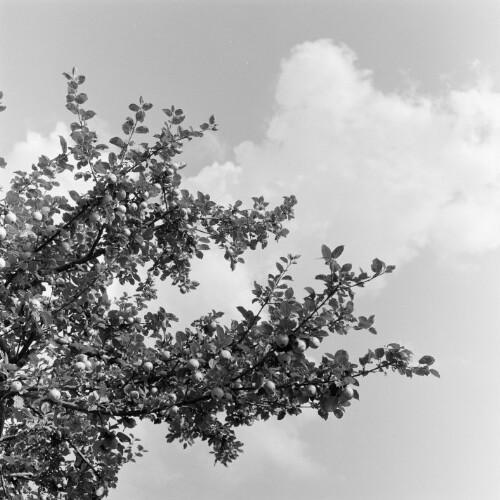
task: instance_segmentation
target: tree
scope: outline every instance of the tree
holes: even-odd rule
[[[67,78],[66,106],[76,119],[71,125],[71,145],[61,136],[61,153],[54,158],[41,156],[30,172],[18,171],[0,203],[0,313],[2,322],[0,380],[0,490],[6,499],[93,499],[102,497],[116,485],[118,469],[143,451],[130,431],[142,418],[168,426],[167,442],[178,440],[186,447],[198,439],[207,441],[216,461],[226,465],[236,458],[242,447],[233,429],[263,419],[300,414],[307,407],[326,420],[331,414],[340,419],[358,393],[359,380],[370,373],[392,370],[408,376],[438,374],[431,366],[435,359],[427,355],[412,365],[412,352],[395,343],[370,351],[355,364],[345,350],[324,354],[319,364],[307,358],[307,349],[316,349],[329,334],[346,335],[350,328],[376,333],[373,316],[354,316],[354,290],[395,269],[374,258],[370,273],[339,262],[344,247],[321,247],[326,273],[316,276],[320,288],[307,287],[305,297],[297,298],[289,271],[297,256],[282,257],[264,284],[254,283],[254,310],[238,307],[241,318],[224,325],[221,312],[212,311],[194,320],[188,329],[173,331],[174,316],[163,307],[153,312],[147,304],[157,298],[157,283],[168,279],[183,294],[195,289],[198,283],[190,278],[190,261],[202,257],[211,244],[221,248],[232,269],[243,261],[243,254],[287,235],[284,223],[293,217],[295,196],[285,196],[282,204],[271,210],[263,197],[254,197],[252,208],[243,208],[241,200],[224,208],[202,193],[193,194],[181,188],[181,171],[186,165],[172,161],[182,152],[182,144],[217,128],[214,116],[196,130],[182,127],[184,112],[173,107],[163,110],[167,119],[152,143],[135,141],[135,137],[150,132],[143,122],[152,105],[142,100],[129,106],[132,115],[122,124],[123,135],[101,144],[88,124],[96,113],[83,107],[88,97],[79,89],[86,79],[74,71]],[[74,171],[74,179],[82,185],[82,192],[70,189],[68,198],[51,194],[62,171]],[[111,300],[106,290],[115,281],[133,286],[136,292]]]

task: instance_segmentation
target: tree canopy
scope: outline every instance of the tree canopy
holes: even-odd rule
[[[264,283],[254,283],[252,304],[238,307],[238,319],[222,322],[223,313],[213,310],[202,314],[183,330],[175,330],[176,317],[163,306],[151,311],[150,302],[158,298],[158,282],[167,280],[182,293],[189,293],[199,285],[191,276],[191,259],[201,259],[210,248],[219,246],[231,268],[244,262],[243,254],[287,235],[286,222],[294,217],[295,196],[285,196],[281,204],[271,209],[262,196],[255,196],[247,209],[240,200],[223,207],[203,192],[191,193],[182,187],[182,172],[186,165],[173,160],[182,152],[183,144],[218,128],[213,116],[196,129],[184,126],[184,110],[173,107],[163,109],[166,119],[158,133],[150,136],[144,119],[153,106],[141,98],[131,105],[120,135],[101,143],[89,124],[96,113],[86,107],[87,95],[80,88],[86,78],[74,71],[64,74],[67,81],[66,107],[73,115],[70,138],[60,137],[61,153],[52,159],[42,155],[29,171],[18,171],[0,200],[0,490],[6,499],[94,499],[103,497],[116,485],[119,468],[144,450],[132,433],[139,420],[148,419],[167,428],[167,442],[180,441],[186,447],[199,439],[207,442],[216,461],[226,465],[238,457],[242,447],[235,434],[236,427],[250,425],[256,420],[298,415],[307,408],[326,420],[331,414],[340,419],[358,394],[359,380],[373,372],[395,371],[405,376],[439,374],[431,366],[435,360],[427,355],[413,363],[411,351],[395,342],[371,351],[353,361],[345,350],[322,354],[320,362],[313,362],[307,351],[320,348],[325,337],[364,329],[375,335],[374,318],[354,314],[355,289],[395,269],[375,258],[369,272],[353,270],[352,264],[340,262],[343,246],[320,248],[326,271],[300,297],[292,287],[291,268],[299,258],[290,254],[281,258]],[[52,194],[63,171],[74,172],[74,188],[65,196]],[[111,298],[106,291],[116,281],[133,287],[134,292]]]

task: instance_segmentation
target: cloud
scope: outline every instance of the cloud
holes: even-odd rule
[[[410,261],[427,247],[443,258],[463,258],[500,247],[500,95],[492,90],[492,83],[487,77],[479,75],[474,84],[462,89],[449,89],[440,97],[419,96],[415,90],[404,95],[384,92],[375,88],[371,71],[357,67],[355,52],[326,39],[297,45],[282,64],[275,94],[276,105],[262,142],[242,142],[234,151],[235,162],[214,163],[187,181],[189,185],[210,193],[214,199],[247,199],[260,193],[277,203],[282,195],[295,194],[299,201],[292,230],[284,249],[303,254],[309,258],[318,257],[320,244],[345,244],[347,258],[362,266],[375,257],[397,264]]]

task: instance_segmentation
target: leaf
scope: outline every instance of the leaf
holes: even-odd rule
[[[82,104],[84,103],[88,100],[88,96],[84,93],[81,93],[76,96],[75,100],[78,104]]]
[[[117,146],[121,148],[123,148],[125,147],[125,143],[124,142],[121,138],[117,137],[113,137],[113,138],[109,140],[110,143]]]
[[[383,348],[376,348],[374,352],[377,359],[381,359],[384,355],[385,353],[385,349]]]
[[[435,358],[429,355],[425,355],[419,360],[419,364],[424,364],[429,366],[433,364],[435,362]]]
[[[136,133],[141,134],[148,133],[149,131],[148,127],[144,126],[138,126],[135,130]]]
[[[82,118],[85,120],[89,120],[95,116],[96,114],[95,112],[91,110],[87,110],[82,114]]]
[[[136,104],[133,104],[133,103],[128,106],[131,111],[135,112],[139,111],[140,107]]]
[[[4,158],[0,157],[0,168],[5,168],[7,164]]]
[[[434,376],[438,378],[440,378],[440,375],[438,371],[434,369],[430,369],[430,373]]]
[[[332,253],[332,258],[337,259],[343,253],[344,249],[344,245],[339,245],[341,246],[336,247]]]
[[[334,356],[334,360],[337,364],[345,366],[349,363],[349,356],[347,352],[347,351],[341,349],[336,352]]]
[[[62,148],[63,154],[66,154],[67,150],[67,143],[64,137],[63,136],[59,136],[61,148]]]
[[[322,245],[321,249],[322,255],[325,260],[330,260],[332,257],[332,253],[328,246],[324,245]]]
[[[376,258],[372,260],[371,268],[372,272],[376,273],[374,274],[379,274],[385,270],[385,263],[377,258]]]
[[[69,193],[70,197],[76,202],[80,202],[79,201],[81,198],[78,192],[73,190],[70,190]]]

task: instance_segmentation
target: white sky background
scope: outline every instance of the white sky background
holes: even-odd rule
[[[75,65],[88,77],[89,104],[99,115],[99,129],[116,136],[129,104],[141,95],[154,104],[150,124],[161,123],[161,106],[182,106],[195,126],[214,112],[221,131],[186,149],[188,185],[224,202],[262,194],[277,203],[282,195],[295,194],[299,202],[289,238],[247,257],[248,264],[231,273],[219,254],[194,265],[194,277],[203,283],[196,295],[181,296],[165,287],[161,300],[186,323],[215,307],[234,317],[235,305],[249,305],[251,282],[264,279],[278,256],[296,252],[303,256],[295,270],[297,292],[321,270],[318,258],[321,244],[346,244],[346,260],[365,267],[374,256],[399,266],[394,274],[359,297],[357,312],[377,315],[378,337],[353,332],[349,338],[332,338],[325,347],[329,352],[347,346],[356,357],[369,349],[397,340],[421,354],[435,355],[442,378],[407,380],[397,376],[373,376],[361,382],[360,397],[341,421],[307,415],[289,421],[260,423],[240,432],[246,452],[231,468],[214,467],[204,443],[185,451],[164,442],[162,428],[140,427],[149,454],[123,471],[120,486],[111,499],[306,499],[364,499],[494,500],[500,497],[499,379],[496,367],[500,344],[497,320],[500,300],[500,67],[498,63],[500,5],[493,1],[386,1],[282,2],[46,2],[0,1],[0,83],[8,109],[0,117],[0,150],[14,168],[28,168],[39,154],[57,155],[63,124],[72,118],[64,108],[64,82],[60,74]]]

